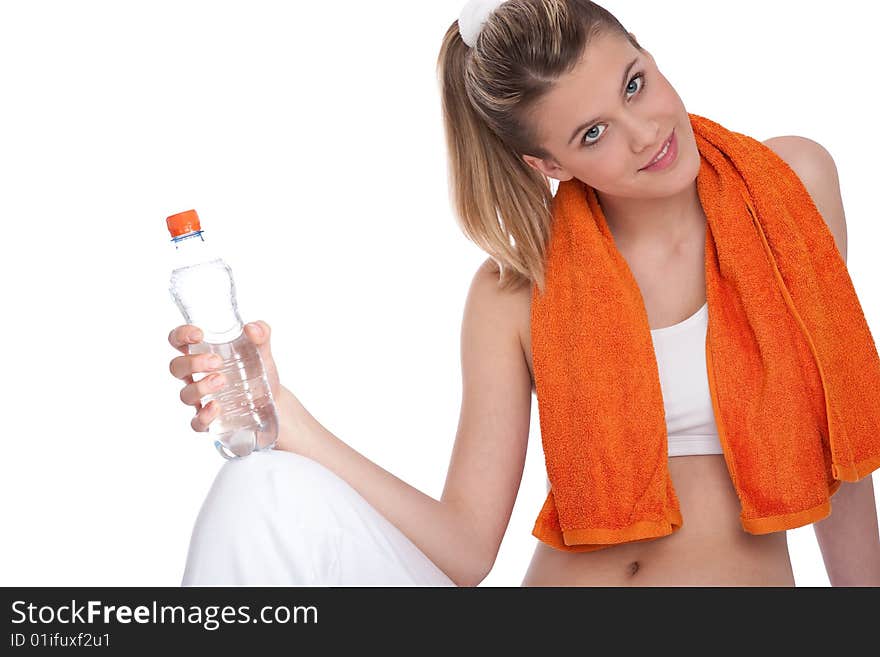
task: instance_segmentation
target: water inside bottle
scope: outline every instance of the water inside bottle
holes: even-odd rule
[[[209,353],[218,354],[223,360],[223,366],[212,371],[222,373],[225,378],[224,387],[201,398],[203,406],[215,399],[220,406],[219,413],[208,426],[208,432],[227,449],[236,456],[246,456],[253,451],[269,449],[275,445],[278,433],[278,417],[267,376],[257,347],[242,333],[231,342],[221,343],[203,342],[189,346],[189,354]]]

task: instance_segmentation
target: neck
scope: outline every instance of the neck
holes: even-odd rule
[[[696,229],[705,224],[706,218],[699,198],[696,181],[681,192],[669,197],[644,199],[615,197],[596,192],[609,228],[619,248],[624,247],[637,250],[660,251],[668,252],[674,250],[692,237]]]

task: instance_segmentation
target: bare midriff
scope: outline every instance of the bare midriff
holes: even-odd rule
[[[620,544],[592,552],[576,553],[562,551],[539,542],[521,586],[795,586],[785,531],[756,535],[744,531],[739,520],[741,508],[722,455],[690,455],[669,458],[669,472],[678,498],[683,519],[682,527],[672,534],[650,540]]]

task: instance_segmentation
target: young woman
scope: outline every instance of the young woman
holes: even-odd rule
[[[523,586],[795,585],[784,531],[749,533],[740,525],[740,504],[717,432],[706,376],[705,345],[708,307],[705,268],[707,218],[697,189],[701,157],[688,111],[650,53],[606,10],[587,0],[513,0],[490,3],[473,1],[446,33],[438,60],[455,208],[465,234],[490,255],[474,276],[467,298],[462,329],[463,397],[459,427],[441,500],[430,498],[365,458],[323,427],[280,382],[269,345],[270,327],[263,321],[247,327],[248,337],[260,346],[283,421],[277,449],[224,464],[204,504],[193,533],[183,584],[477,585],[491,569],[509,521],[524,467],[532,396],[536,392],[530,316],[534,289],[544,286],[553,194],[550,182],[577,179],[595,190],[616,246],[638,284],[650,326],[667,406],[668,467],[686,524],[652,540],[620,541],[596,551],[575,552],[539,540]],[[835,514],[814,525],[833,585],[880,584],[880,551],[871,476],[843,485],[834,500]],[[844,259],[846,230],[834,163],[822,146],[805,138],[780,137],[763,142],[796,171],[826,222]],[[213,389],[211,376],[194,384],[192,374],[212,371],[206,355],[187,356],[187,344],[199,341],[197,326],[182,326],[171,331],[169,342],[184,353],[171,361],[171,374],[187,382],[180,399],[198,410],[191,427],[204,432],[217,413],[213,403],[203,408],[199,400]]]

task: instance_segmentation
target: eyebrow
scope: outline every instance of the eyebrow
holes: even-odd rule
[[[569,140],[568,145],[577,137],[579,133],[600,120],[601,116],[590,120],[582,124],[576,128]],[[628,77],[631,70],[638,61],[638,55],[626,68],[623,74],[623,80],[621,84],[621,94],[625,89],[628,82]]]

